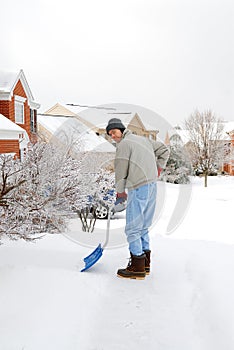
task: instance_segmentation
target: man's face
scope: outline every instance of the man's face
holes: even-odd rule
[[[113,129],[109,131],[109,135],[114,141],[118,143],[119,142],[121,141],[122,137],[122,132],[118,129]]]

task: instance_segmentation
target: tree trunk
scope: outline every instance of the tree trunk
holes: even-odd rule
[[[204,187],[207,187],[208,173],[209,172],[205,171],[204,178]]]

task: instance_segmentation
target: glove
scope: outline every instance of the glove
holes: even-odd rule
[[[126,200],[127,198],[127,193],[126,192],[122,192],[122,193],[117,192],[116,196],[117,200],[118,198],[122,198]]]
[[[158,168],[158,177],[159,177],[163,169],[159,167]]]

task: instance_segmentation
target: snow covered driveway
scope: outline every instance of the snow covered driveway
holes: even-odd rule
[[[234,350],[234,279],[233,275],[234,257],[233,234],[229,228],[232,220],[234,179],[213,179],[222,183],[211,183],[206,190],[197,182],[187,215],[182,223],[172,235],[167,236],[162,232],[167,225],[168,211],[165,207],[160,220],[151,233],[152,251],[152,272],[144,281],[127,280],[116,277],[116,270],[127,265],[128,250],[126,246],[119,248],[105,250],[103,256],[93,268],[81,274],[80,270],[84,265],[83,258],[89,254],[91,249],[77,244],[62,235],[48,235],[35,243],[4,241],[0,248],[0,350],[136,350],[144,348],[148,350]],[[169,202],[173,201],[173,189],[168,185]],[[113,220],[112,227],[117,223]]]
[[[89,271],[85,273],[78,272],[83,264],[80,258],[87,255],[88,250],[73,244],[61,235],[57,236],[49,236],[34,244],[22,242],[9,242],[0,247],[0,278],[1,282],[0,295],[1,303],[0,326],[0,348],[6,350],[72,349],[93,350],[123,350],[147,348],[151,350],[204,350],[232,350],[234,346],[234,281],[233,277],[234,255],[234,247],[211,242],[176,240],[169,238],[159,237],[153,238],[153,262],[152,273],[144,281],[126,280],[115,277],[116,269],[127,264],[128,253],[126,248],[105,251],[100,261]]]

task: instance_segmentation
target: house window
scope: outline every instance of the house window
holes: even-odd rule
[[[15,96],[15,123],[22,124],[24,124],[24,103],[26,99],[20,96]]]
[[[15,101],[15,122],[20,124],[24,124],[24,104],[21,102]]]
[[[34,110],[32,109],[30,109],[30,131],[32,132],[36,132],[36,125],[35,121]]]

